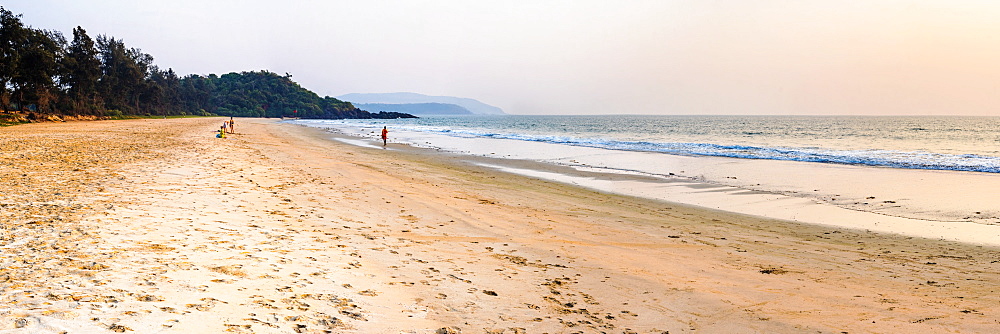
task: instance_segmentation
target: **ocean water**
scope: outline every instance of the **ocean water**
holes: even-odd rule
[[[798,161],[826,164],[841,164],[910,169],[921,169],[1000,173],[1000,117],[934,117],[922,116],[900,117],[824,116],[647,116],[625,115],[583,116],[545,116],[506,115],[498,116],[430,117],[402,120],[304,120],[295,122],[305,125],[336,128],[362,135],[388,125],[396,139],[416,145],[459,150],[415,134],[461,138],[497,139],[593,148],[611,151],[649,152],[675,155],[729,157],[733,158]]]
[[[290,122],[346,134],[331,139],[365,147],[393,150],[404,144],[460,154],[496,158],[467,160],[485,167],[606,192],[805,223],[1000,246],[1000,202],[996,201],[996,189],[1000,189],[1000,117],[838,117],[768,116],[507,116],[437,117],[403,120],[296,120]],[[379,135],[383,126],[389,127],[389,147],[383,147]],[[543,164],[520,164],[520,159]]]

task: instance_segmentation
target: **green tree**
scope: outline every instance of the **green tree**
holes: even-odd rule
[[[30,105],[37,106],[39,111],[49,113],[85,113],[115,115],[134,114],[218,114],[226,116],[328,118],[390,118],[411,116],[406,114],[388,113],[372,114],[354,107],[350,103],[329,97],[321,97],[294,82],[290,74],[280,75],[267,71],[229,73],[221,76],[210,74],[206,76],[192,75],[181,78],[171,69],[162,70],[153,63],[153,57],[137,48],[128,48],[122,40],[104,35],[91,39],[82,27],[73,28],[73,41],[68,43],[61,33],[25,27],[20,17],[0,6],[0,105],[5,108],[11,106],[22,109]]]
[[[141,95],[142,104],[144,109],[151,113],[159,115],[166,115],[176,113],[181,110],[180,97],[180,80],[171,68],[164,72],[154,65],[149,71],[149,76],[144,85],[144,90]]]
[[[121,110],[130,113],[140,113],[140,101],[143,91],[147,89],[145,79],[154,59],[150,55],[143,53],[138,49],[125,47],[124,41],[103,35],[98,35],[97,42],[98,56],[101,62],[102,75],[98,85],[98,90],[104,98],[106,109]]]
[[[255,71],[253,72],[230,73],[219,76],[211,75],[207,77],[192,75],[181,80],[181,94],[189,110],[203,110],[224,116],[261,117],[342,118],[386,118],[411,117],[411,115],[396,113],[384,113],[374,114],[358,109],[348,102],[329,97],[321,97],[295,83],[288,74],[283,76],[267,71]]]
[[[180,103],[180,109],[195,113],[201,114],[202,112],[207,113],[216,109],[212,97],[216,89],[211,77],[218,78],[213,74],[207,77],[196,75],[189,75],[180,80],[178,92]]]
[[[58,60],[61,55],[65,41],[61,34],[56,32],[32,29],[28,29],[23,39],[14,42],[18,55],[14,73],[10,80],[12,88],[12,101],[23,109],[25,106],[34,105],[41,111],[52,111],[51,105],[55,102],[56,95],[54,79],[58,71]]]
[[[62,61],[63,74],[60,81],[66,91],[72,110],[84,113],[93,114],[101,110],[98,90],[98,84],[101,77],[101,62],[98,56],[98,52],[94,42],[82,27],[77,26],[73,31],[73,40],[70,44]]]
[[[12,80],[17,74],[20,57],[22,42],[26,37],[28,30],[21,21],[21,15],[16,15],[0,6],[0,102],[4,108],[10,106],[13,86]]]

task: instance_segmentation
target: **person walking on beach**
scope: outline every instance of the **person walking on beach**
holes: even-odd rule
[[[228,132],[232,134],[235,134],[234,123],[235,123],[232,116],[229,121],[229,130]]]
[[[383,141],[383,146],[386,146],[387,144],[387,136],[388,132],[387,127],[384,126],[381,133],[381,137]]]

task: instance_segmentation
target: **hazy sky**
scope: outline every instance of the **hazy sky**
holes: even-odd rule
[[[80,25],[92,36],[109,34],[154,56],[156,64],[184,75],[267,69],[280,74],[291,73],[294,80],[321,95],[403,91],[474,98],[516,114],[863,114],[1000,115],[1000,0],[727,1],[583,1],[296,1],[130,0],[100,1],[6,0],[3,7],[24,15],[23,22],[37,28],[59,30],[72,39],[71,28]]]

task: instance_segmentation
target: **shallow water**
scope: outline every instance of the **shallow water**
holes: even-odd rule
[[[526,128],[529,121],[540,121],[548,117],[429,118],[421,121],[323,120],[303,120],[294,123],[323,128],[361,138],[348,141],[360,146],[377,142],[382,125],[390,128],[390,146],[401,144],[433,148],[454,153],[500,158],[532,160],[587,171],[647,176],[656,181],[608,180],[506,168],[510,172],[575,184],[604,191],[793,221],[979,243],[1000,243],[1000,202],[996,201],[995,191],[1000,188],[1000,172],[988,172],[999,159],[996,155],[995,134],[985,130],[996,125],[994,118],[960,118],[931,121],[937,118],[916,118],[924,123],[907,122],[907,117],[883,122],[883,127],[908,127],[937,125],[935,130],[914,130],[895,137],[872,135],[874,124],[867,130],[839,128],[849,140],[814,132],[807,135],[746,135],[748,141],[773,142],[768,148],[792,146],[794,141],[811,145],[794,148],[796,152],[818,151],[839,153],[855,152],[870,159],[911,162],[898,166],[762,157],[744,158],[734,155],[691,152],[668,152],[646,149],[611,148],[582,143],[585,133],[604,136],[590,141],[614,142],[608,138],[622,131],[604,130],[577,131],[572,141],[541,135],[567,126],[574,117],[553,117],[548,121],[557,123],[532,125],[545,130],[526,130],[516,136],[489,134],[470,125],[477,122],[492,123],[501,118],[517,127]],[[688,137],[700,136],[702,146],[725,145],[738,136],[731,130],[722,131],[702,125],[698,131],[688,131]],[[918,166],[912,158],[921,155],[935,158],[936,168],[928,168],[928,162]],[[797,118],[780,126],[786,132],[796,124],[807,125]],[[915,131],[930,131],[934,139],[918,140]],[[964,122],[972,129],[948,131],[943,129]],[[856,122],[837,118],[822,118],[826,124]],[[768,117],[753,120],[762,127]],[[956,166],[971,166],[979,171],[968,171]],[[867,133],[870,140],[862,141],[860,133]],[[691,134],[695,132],[709,133],[713,131],[719,135]],[[905,147],[919,147],[924,149],[907,151]],[[765,147],[753,142],[743,146]],[[457,125],[442,125],[450,121],[461,122]],[[637,116],[634,120],[657,119]],[[579,123],[594,117],[586,116]],[[577,129],[589,127],[576,124]]]
[[[926,117],[710,116],[532,116],[507,115],[467,117],[432,117],[404,120],[308,120],[301,123],[318,126],[341,125],[372,129],[387,125],[394,129],[457,137],[503,139],[628,151],[651,152],[681,155],[693,155],[860,165],[900,168],[971,171],[1000,173],[1000,117]]]

